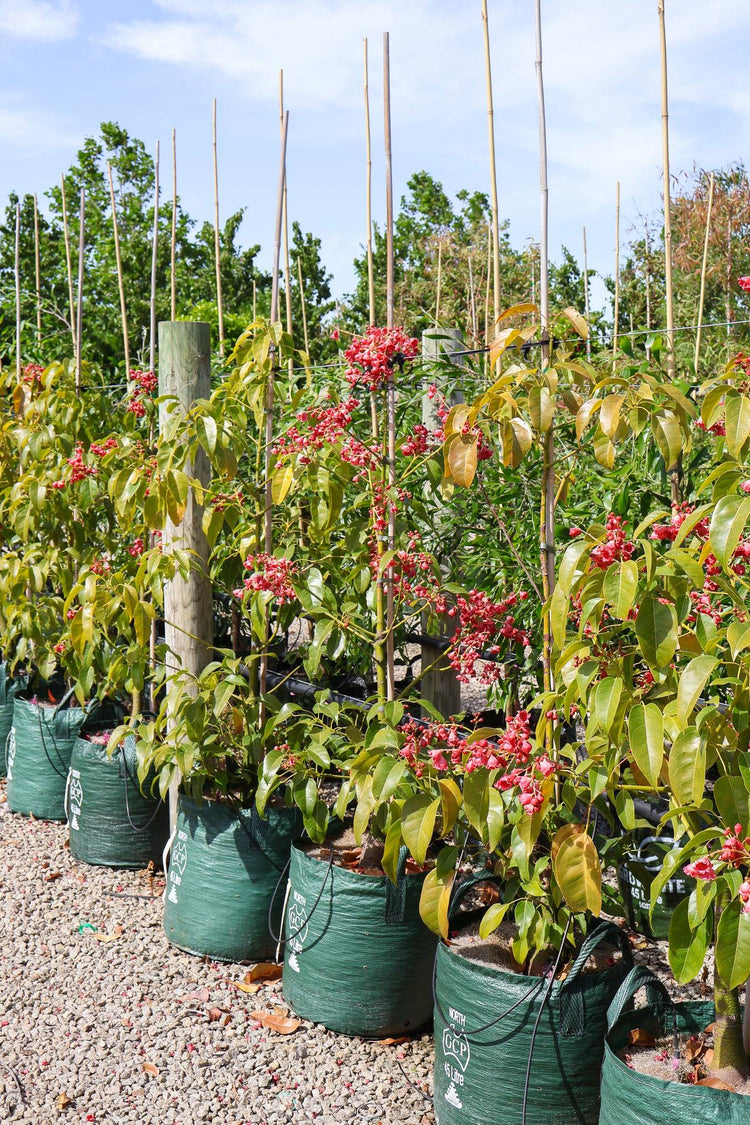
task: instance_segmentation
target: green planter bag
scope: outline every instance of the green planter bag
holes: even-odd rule
[[[595,1125],[598,1119],[600,1074],[604,1048],[607,1009],[632,962],[628,938],[620,928],[605,921],[596,925],[583,941],[581,949],[565,979],[552,981],[546,976],[533,978],[467,959],[442,943],[438,949],[435,979],[435,1053],[434,1094],[435,1114],[437,1125],[520,1125],[528,1072],[525,1125]],[[587,960],[602,942],[618,946],[623,956],[613,967],[600,972],[583,973]]]
[[[274,955],[276,944],[269,934],[269,915],[274,893],[288,863],[291,841],[301,831],[301,817],[297,809],[268,807],[265,821],[254,808],[238,810],[209,800],[199,805],[183,795],[180,799],[175,834],[170,843],[163,923],[168,941],[189,952],[229,962],[262,961]],[[281,909],[274,920],[277,927],[280,922]]]
[[[650,890],[652,882],[661,869],[666,855],[677,845],[671,837],[646,836],[639,844],[636,850],[625,855],[617,870],[619,887],[628,923],[634,930],[659,940],[667,940],[673,912],[680,902],[689,895],[695,886],[695,881],[680,871],[667,882],[654,907],[653,913],[650,917]]]
[[[13,723],[7,742],[7,802],[11,811],[45,820],[66,821],[65,796],[68,773],[73,747],[85,717],[84,709],[64,706],[70,698],[70,694],[56,707],[44,707],[16,695],[14,700]]]
[[[295,843],[292,851],[285,921],[284,997],[298,1015],[339,1033],[379,1038],[414,1031],[428,1021],[431,1013],[431,976],[437,937],[422,923],[418,908],[424,874],[404,874],[407,851],[402,848],[397,885],[385,877],[363,875],[314,858]]]
[[[637,1026],[657,1036],[676,1030],[679,1035],[700,1034],[714,1019],[713,1001],[695,1001],[674,1004],[660,981],[645,966],[637,966],[628,975],[611,1004],[608,1014],[609,1031],[606,1037],[602,1076],[600,1125],[735,1125],[746,1125],[750,1117],[750,1105],[747,1097],[733,1092],[663,1080],[635,1072],[615,1054],[628,1045],[628,1033]],[[623,1011],[640,987],[646,987],[649,1004],[646,1008]]]
[[[14,699],[17,694],[25,690],[27,683],[27,677],[11,678],[8,672],[6,663],[2,662],[0,666],[0,777],[5,777],[7,772],[6,761],[6,747],[13,722]]]
[[[169,815],[167,806],[160,800],[142,793],[137,780],[134,736],[128,736],[116,749],[112,757],[108,756],[106,746],[80,737],[76,740],[72,752],[66,802],[71,855],[85,863],[117,868],[145,868],[150,862],[159,863],[169,835]]]

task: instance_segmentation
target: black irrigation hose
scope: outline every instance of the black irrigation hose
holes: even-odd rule
[[[58,760],[63,767],[64,772],[61,772],[57,767],[50,756],[47,747],[44,728],[44,723],[41,711],[41,706],[37,704],[37,713],[42,747],[49,763],[55,773],[67,782],[68,774],[68,768],[60,754],[55,737],[54,732],[50,732],[55,753]],[[57,708],[54,713],[56,717]]]
[[[268,909],[268,932],[277,946],[287,944],[301,933],[308,924],[321,900],[333,865],[335,850],[332,844],[330,851],[330,856],[326,873],[319,893],[312,908],[306,917],[304,922],[293,934],[283,937],[284,920],[282,917],[281,933],[278,935],[273,932],[272,915],[279,888],[291,864],[291,858],[287,863],[278,880]]]
[[[544,978],[540,977],[530,990],[499,1016],[482,1026],[468,1031],[464,1031],[464,1035],[468,1039],[498,1024],[520,1006],[532,998],[539,990],[544,983]],[[437,958],[440,947],[438,943],[433,964],[432,981],[432,991],[435,1008],[441,1020],[445,1027],[451,1027],[450,1021],[447,1019],[437,996],[436,981]]]
[[[128,769],[127,762],[125,756],[124,750],[121,746],[120,749],[124,773],[125,801],[126,816],[128,823],[132,830],[138,833],[147,831],[151,827],[160,811],[164,802],[161,796],[152,814],[144,825],[140,826],[136,825],[132,819],[129,802],[128,783],[131,778]],[[133,778],[134,784],[137,778]]]
[[[526,1125],[526,1116],[533,1054],[536,1036],[543,1011],[553,987],[567,937],[571,922],[570,917],[567,922],[555,964],[550,974],[547,988],[541,1002],[532,1032],[527,1064],[522,1105],[522,1116],[521,1125]]]

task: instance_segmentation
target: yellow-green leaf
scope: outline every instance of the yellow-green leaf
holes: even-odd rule
[[[636,764],[651,786],[658,785],[664,755],[664,733],[663,716],[660,708],[654,703],[640,704],[635,705],[629,712],[628,727],[631,751]]]
[[[601,867],[595,844],[589,835],[582,828],[581,831],[567,835],[557,848],[553,864],[555,878],[567,905],[573,913],[586,912],[598,916],[601,911],[602,901],[601,889],[602,879]]]
[[[676,712],[678,723],[682,726],[687,726],[691,714],[709,677],[718,664],[718,659],[707,655],[702,655],[692,659],[679,677]]]
[[[674,796],[681,807],[697,804],[702,800],[705,786],[706,766],[706,754],[705,745],[696,727],[689,727],[678,734],[671,748],[669,762],[669,781]]]

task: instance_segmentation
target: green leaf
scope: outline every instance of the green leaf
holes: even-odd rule
[[[669,776],[670,786],[679,804],[685,806],[700,803],[704,796],[706,769],[706,755],[705,744],[696,727],[690,727],[679,733],[671,748],[669,762]]]
[[[670,966],[677,982],[683,984],[695,978],[702,969],[711,938],[711,917],[705,917],[695,928],[691,928],[689,918],[689,903],[687,897],[679,902],[673,913],[669,929],[668,957]]]
[[[631,709],[628,720],[628,727],[631,751],[636,764],[651,786],[655,787],[658,783],[664,756],[664,732],[662,710],[655,704],[638,703]]]
[[[665,604],[656,597],[648,595],[642,600],[635,622],[635,630],[645,659],[652,668],[661,669],[668,665],[676,651],[678,640],[678,625],[676,611],[671,603]]]
[[[452,436],[447,440],[445,457],[446,467],[446,472],[459,487],[469,487],[474,479],[477,467],[477,459],[478,437],[475,435],[459,433]]]
[[[529,415],[533,426],[537,432],[546,433],[552,423],[555,407],[555,399],[546,386],[535,386],[529,391],[528,400]]]
[[[558,649],[562,649],[565,643],[566,631],[570,611],[569,597],[562,585],[557,585],[550,600],[550,614],[554,641]]]
[[[420,916],[427,927],[444,939],[448,938],[449,923],[448,910],[455,873],[452,870],[446,878],[441,878],[437,869],[432,869],[426,876],[421,891],[419,907]]]
[[[622,562],[613,564],[607,569],[603,586],[603,593],[605,600],[611,607],[614,616],[620,620],[625,620],[632,607],[638,587],[638,567],[636,562],[632,560],[623,560]]]
[[[479,928],[479,935],[482,940],[486,940],[499,926],[502,922],[509,908],[509,903],[495,903],[488,908],[481,920]]]
[[[464,810],[469,824],[473,827],[480,837],[484,837],[489,806],[489,776],[486,770],[478,769],[464,777],[463,786]]]
[[[682,726],[687,726],[690,717],[703,689],[709,677],[718,664],[718,660],[710,656],[702,655],[691,660],[679,677],[676,712],[677,721]]]
[[[373,775],[373,794],[379,804],[387,800],[394,792],[408,771],[405,763],[390,756],[385,756],[378,762]]]
[[[222,714],[230,700],[236,686],[230,682],[224,681],[218,684],[214,692],[214,704],[213,711],[215,716],[218,717]]]
[[[286,497],[291,487],[294,477],[294,460],[290,458],[286,458],[281,464],[277,465],[272,474],[272,500],[274,504],[281,504]]]
[[[750,400],[745,394],[732,394],[728,393],[725,402],[725,417],[726,447],[732,457],[740,459],[743,447],[750,436]]]
[[[739,542],[750,514],[750,496],[741,497],[730,495],[721,498],[717,503],[712,516],[710,526],[710,544],[715,557],[722,566],[727,567]]]
[[[739,899],[734,899],[721,913],[717,931],[716,954],[716,969],[722,984],[730,989],[736,988],[745,982],[750,975],[750,915],[742,913]]]
[[[665,463],[665,468],[668,472],[674,467],[679,457],[682,446],[682,432],[677,418],[671,411],[663,410],[652,415],[651,424],[653,434]]]
[[[424,864],[427,852],[433,837],[436,819],[441,803],[441,798],[432,799],[425,794],[420,794],[410,798],[403,804],[401,830],[404,841],[416,863],[420,865]]]
[[[699,849],[705,844],[713,841],[722,834],[718,827],[711,827],[698,833],[679,849],[672,849],[666,854],[661,868],[657,873],[651,885],[650,894],[650,912],[652,913],[659,897],[665,886],[678,869],[682,867],[691,854]]]
[[[723,824],[733,829],[737,823],[741,823],[743,836],[747,834],[750,829],[750,796],[742,778],[731,775],[726,775],[718,778],[715,783],[713,796],[716,807]]]
[[[613,728],[624,684],[622,679],[618,677],[604,677],[606,678],[596,683],[590,697],[591,721],[588,729],[601,727],[604,733],[609,735]]]

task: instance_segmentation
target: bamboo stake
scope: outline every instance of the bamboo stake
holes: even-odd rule
[[[85,235],[85,189],[81,188],[80,195],[79,218],[79,244],[76,327],[75,374],[75,386],[77,393],[80,393],[82,381],[81,375],[82,355],[82,317],[83,295]]]
[[[16,331],[16,376],[20,381],[21,375],[21,297],[20,274],[20,238],[21,210],[20,201],[16,201],[15,228],[14,267],[15,295]]]
[[[393,192],[389,35],[386,31],[383,38],[384,80],[384,126],[386,190],[386,237],[387,259],[386,299],[387,325],[389,329],[394,328],[394,258],[393,235]],[[395,488],[396,472],[395,468],[396,452],[395,432],[396,426],[396,394],[393,368],[390,368],[386,386],[387,469],[389,489]],[[395,621],[394,593],[392,580],[389,576],[385,586],[386,600],[386,653],[387,699],[395,698],[394,629]],[[387,548],[392,551],[395,546],[395,515],[389,503]]]
[[[615,284],[614,307],[613,346],[613,367],[615,363],[618,345],[619,327],[620,283],[620,236],[619,232],[620,224],[620,185],[619,180],[616,185],[616,211],[615,234]]]
[[[41,304],[41,284],[39,222],[37,195],[35,193],[33,197],[34,209],[34,228],[35,250],[35,285],[36,307],[36,332],[37,344],[41,343],[42,335]]]
[[[587,251],[587,240],[586,229],[584,225],[583,230],[583,255],[584,277],[584,288],[585,318],[589,329],[586,340],[586,350],[587,360],[591,360],[591,346],[590,313],[589,280],[588,274]]]
[[[665,0],[658,0],[658,10],[661,56],[661,101],[663,168],[665,270],[666,304],[666,330],[667,344],[666,355],[668,376],[673,379],[675,372],[674,349],[674,311],[672,265],[672,240],[671,217],[668,95],[667,52],[665,18]]]
[[[439,326],[440,316],[441,288],[442,286],[442,241],[439,241],[438,246],[438,260],[437,283],[436,308],[435,317],[435,326]]]
[[[279,312],[279,277],[282,227],[283,203],[283,191],[286,169],[285,165],[288,130],[288,111],[285,112],[281,138],[281,165],[279,177],[279,184],[277,202],[277,209],[272,280],[270,320],[273,324],[278,320]]]
[[[646,321],[646,328],[651,329],[651,283],[650,266],[651,262],[650,257],[651,250],[650,245],[650,237],[648,223],[646,219],[644,223],[645,229],[645,243],[646,251],[645,274]],[[651,353],[651,347],[647,344],[645,349],[647,358],[650,363]]]
[[[486,274],[485,305],[484,336],[484,344],[487,348],[490,342],[489,333],[490,298],[492,271],[492,233],[491,222],[488,225],[488,244]],[[486,357],[486,364],[489,364],[489,357]]]
[[[284,261],[285,265],[285,295],[286,329],[288,334],[292,336],[291,273],[288,222],[288,176],[285,168],[284,181],[283,204]],[[284,109],[283,71],[280,69],[280,128],[283,133]],[[288,365],[290,380],[293,373],[293,360],[290,356]]]
[[[219,347],[220,357],[224,358],[225,351],[224,344],[224,325],[220,254],[219,200],[217,138],[217,105],[215,97],[212,104],[213,148],[215,219],[215,261],[218,321]]]
[[[121,253],[114,187],[111,164],[107,163],[107,168],[109,181],[114,237],[116,265],[117,272],[123,342],[126,373],[126,379],[130,371],[129,341],[123,271],[121,257]]]
[[[305,352],[309,357],[309,347],[308,328],[306,310],[306,304],[304,284],[300,257],[298,255],[297,262],[298,280],[300,295],[303,324],[304,346]]]
[[[253,279],[253,322],[255,322],[257,315],[257,287],[255,279]]]
[[[536,65],[539,135],[541,223],[540,242],[540,310],[542,339],[541,350],[541,366],[544,374],[550,363],[549,315],[548,170],[542,46],[541,0],[535,0]],[[544,438],[543,452],[544,456],[540,520],[540,538],[543,596],[546,604],[554,591],[555,579],[555,553],[554,530],[555,504],[555,458],[554,427],[552,421]],[[553,689],[551,614],[543,610],[543,674],[545,690]],[[552,745],[552,732],[547,728],[546,742],[549,750]]]
[[[367,225],[367,255],[368,279],[369,323],[373,326],[376,322],[373,251],[372,234],[372,170],[369,92],[368,59],[368,39],[364,38],[364,90],[366,141],[366,203]]]
[[[176,131],[173,127],[172,134],[172,185],[173,189],[172,198],[171,232],[170,255],[170,317],[171,321],[176,321],[176,236],[177,214],[177,171],[176,148]]]
[[[495,153],[494,112],[492,86],[490,45],[487,0],[482,0],[482,16],[484,36],[485,64],[487,96],[491,198],[492,220],[493,264],[493,300],[494,314],[493,325],[496,325],[500,314],[500,290],[499,223],[496,160]]]
[[[158,247],[159,202],[160,194],[159,176],[160,168],[160,144],[157,140],[156,147],[154,170],[155,177],[154,184],[154,201],[151,274],[150,283],[150,331],[149,370],[153,373],[156,369],[156,290]]]
[[[694,370],[698,376],[705,292],[709,245],[715,178],[714,172],[711,172],[709,186],[705,234],[701,273],[699,302],[694,362]]]
[[[476,347],[478,326],[477,319],[477,315],[474,283],[472,263],[472,256],[469,252],[468,257],[469,287],[470,297],[470,306],[472,330],[472,342]]]
[[[69,312],[71,336],[75,355],[76,340],[75,321],[75,310],[71,250],[65,185],[65,176],[61,174],[61,193],[64,240],[66,255],[66,265],[69,299]]]

